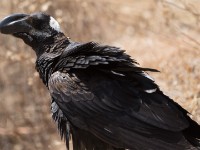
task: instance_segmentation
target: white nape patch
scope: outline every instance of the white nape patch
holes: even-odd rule
[[[150,93],[156,92],[157,88],[153,89],[145,90],[145,92]]]
[[[154,81],[154,79],[145,72],[142,72],[142,75],[151,80]]]
[[[105,128],[103,129],[110,133],[112,133],[109,129]]]
[[[60,32],[60,27],[58,22],[52,17],[50,17],[50,22],[49,23],[52,28],[57,31]]]
[[[111,71],[113,74],[121,76],[126,76],[124,74],[118,73],[114,71],[111,70]]]

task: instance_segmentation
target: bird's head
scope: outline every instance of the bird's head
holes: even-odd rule
[[[42,43],[48,39],[58,34],[59,33],[61,33],[59,24],[58,23],[54,18],[49,15],[42,13],[38,12],[40,13],[26,14],[13,14],[7,17],[0,21],[0,32],[4,34],[10,34],[15,36],[24,40],[24,42],[32,47],[35,45]]]

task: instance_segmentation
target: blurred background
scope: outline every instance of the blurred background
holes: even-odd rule
[[[161,71],[160,73],[150,73],[163,91],[191,113],[191,117],[200,123],[200,24],[200,0],[99,0],[95,1],[91,0],[22,0],[0,0],[0,19],[12,13],[29,13],[41,11],[47,12],[57,19],[66,35],[75,41],[83,41],[81,42],[94,41],[115,46],[119,46],[124,49],[144,67],[150,67],[155,68]],[[42,150],[46,149],[51,150],[65,150],[65,144],[60,139],[55,123],[51,120],[50,105],[50,97],[47,90],[42,83],[34,67],[35,59],[35,55],[31,49],[24,44],[22,40],[14,38],[10,36],[0,35],[0,150]]]

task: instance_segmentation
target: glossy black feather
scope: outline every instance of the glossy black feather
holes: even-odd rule
[[[72,52],[67,56],[64,50],[64,55],[60,57],[59,63],[63,65],[56,66],[58,71],[53,73],[49,81],[49,88],[51,94],[63,112],[73,125],[98,137],[103,141],[108,143],[117,148],[142,149],[190,149],[192,146],[186,139],[182,131],[190,126],[187,117],[187,112],[162,93],[154,82],[143,74],[147,69],[139,68],[122,50],[111,47],[108,55],[109,46],[104,46],[96,45],[95,47],[93,42],[91,42],[93,50],[81,50],[79,45],[78,49],[73,48]],[[156,91],[151,93],[145,91],[151,89],[156,89]],[[68,67],[67,73],[63,72],[61,68],[65,68]],[[71,61],[70,68],[67,63],[62,63]],[[108,64],[101,64],[102,61]],[[142,140],[143,146],[141,146],[141,141]],[[115,50],[113,54],[111,50]],[[80,50],[81,55],[78,54]]]
[[[71,42],[63,51],[59,56],[53,70],[52,74],[49,79],[48,86],[52,97],[64,115],[69,121],[71,125],[71,131],[74,142],[74,148],[78,150],[82,150],[86,148],[89,150],[94,149],[103,149],[95,146],[98,142],[103,143],[105,149],[115,148],[124,149],[156,149],[161,149],[165,150],[172,149],[195,149],[199,144],[197,136],[191,136],[186,132],[190,125],[190,120],[188,119],[187,112],[176,103],[163,94],[155,83],[144,71],[158,71],[153,69],[139,67],[137,63],[121,50],[115,47],[103,46],[93,42],[83,44]],[[88,133],[88,138],[95,139],[96,144],[92,144],[87,141],[84,141],[84,137],[80,136]]]

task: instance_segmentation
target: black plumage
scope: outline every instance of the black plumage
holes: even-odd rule
[[[134,150],[179,150],[200,149],[200,126],[188,116],[188,112],[168,97],[164,95],[157,85],[148,75],[145,71],[158,71],[154,69],[139,67],[136,61],[119,48],[100,44],[94,42],[82,43],[73,42],[62,33],[57,22],[51,16],[41,13],[30,14],[32,15],[20,14],[15,14],[3,19],[0,23],[0,32],[6,34],[11,34],[16,37],[23,39],[25,43],[32,47],[37,56],[36,64],[36,68],[39,73],[42,80],[49,90],[52,98],[51,105],[51,109],[53,118],[56,122],[62,138],[65,138],[67,149],[69,149],[69,141],[72,134],[74,150],[123,150],[127,149]]]

